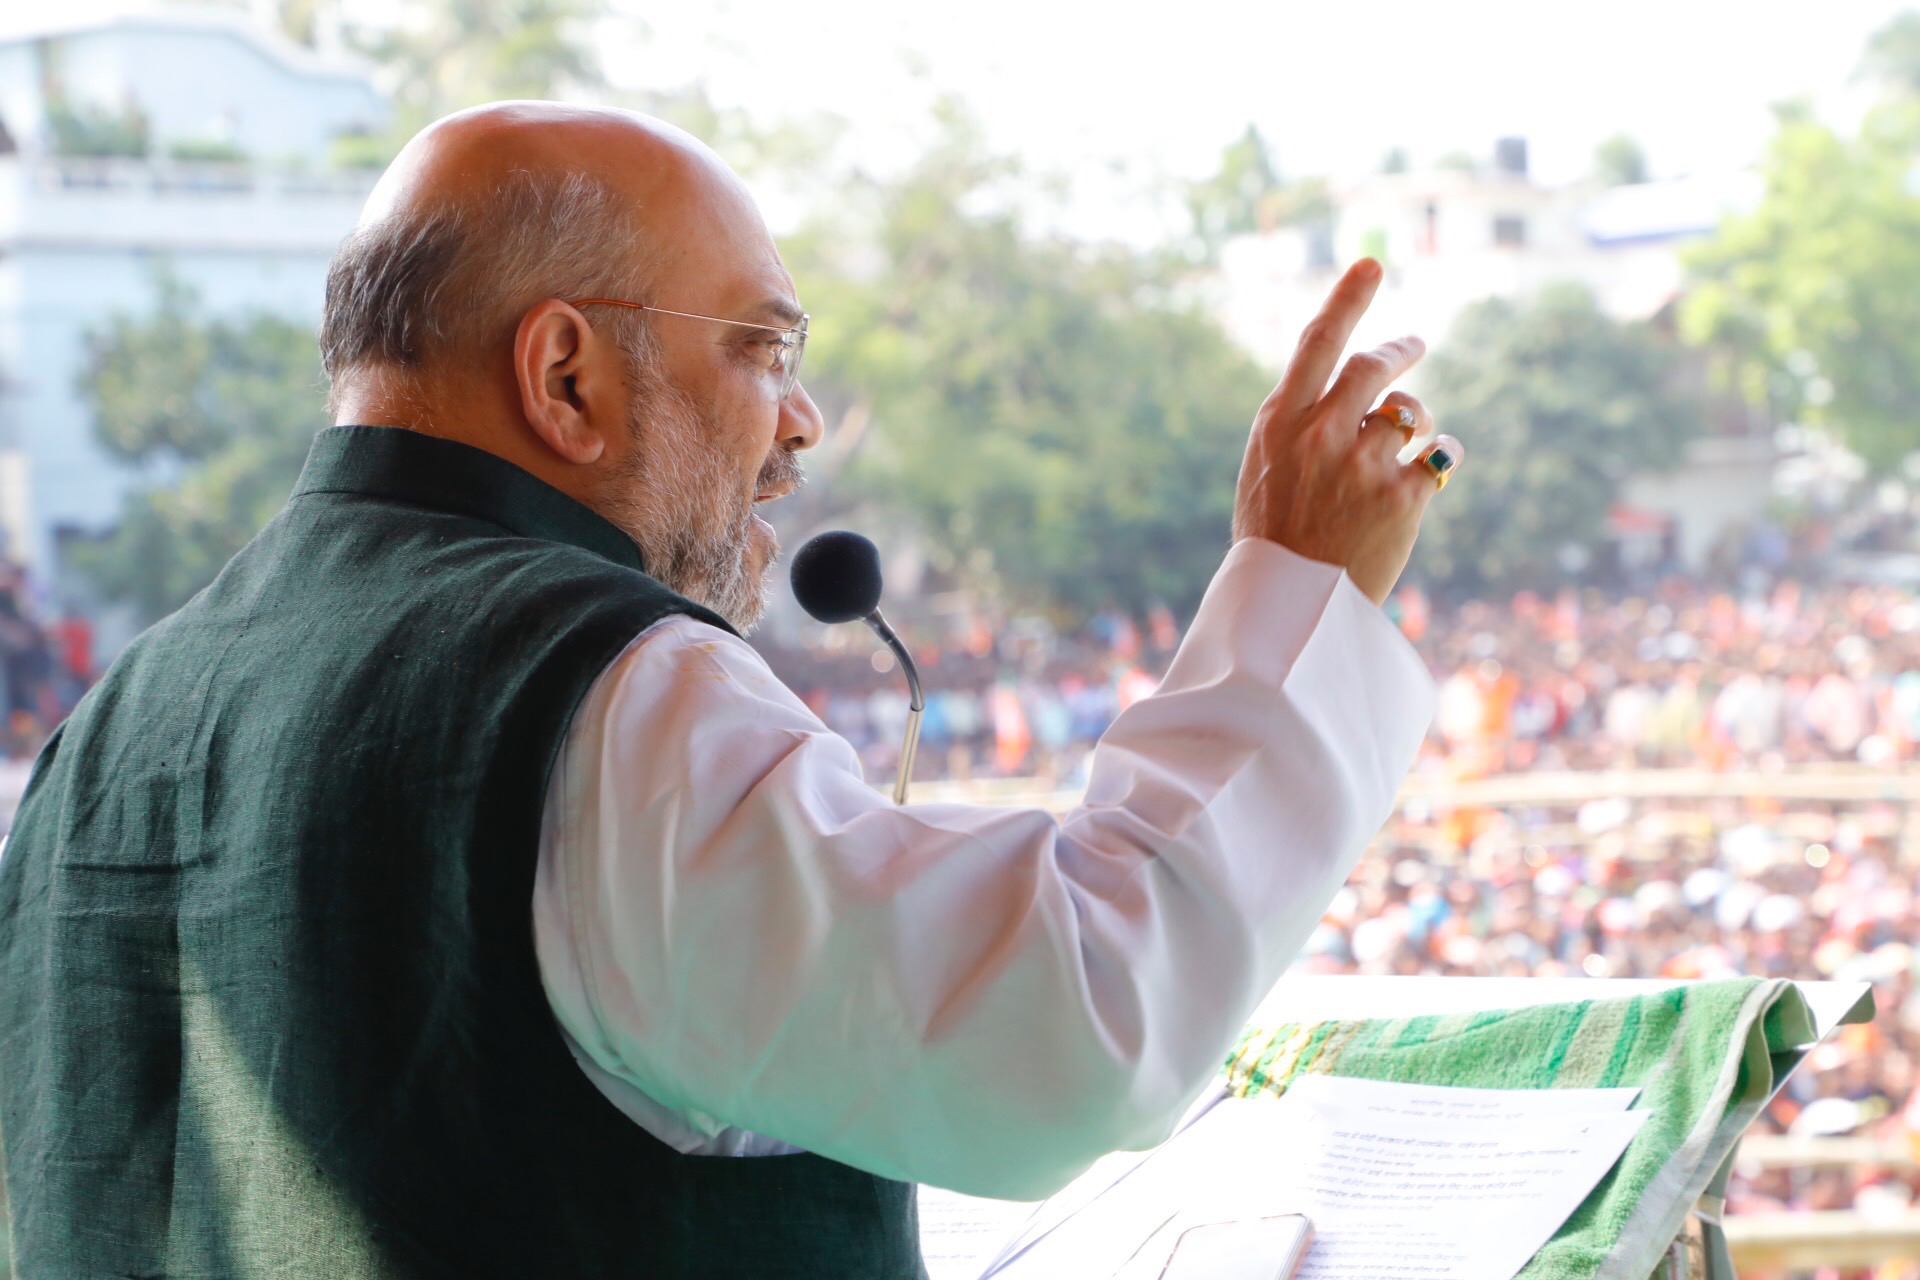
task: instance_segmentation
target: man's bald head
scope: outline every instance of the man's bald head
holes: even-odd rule
[[[690,135],[638,114],[537,103],[503,103],[448,117],[412,140],[376,186],[360,223],[330,265],[321,345],[337,421],[422,430],[492,452],[592,509],[631,536],[651,574],[746,630],[761,612],[778,539],[754,508],[794,490],[802,479],[795,455],[821,438],[821,415],[794,375],[804,340],[804,318],[790,278],[748,193],[723,162]]]
[[[458,113],[428,127],[408,143],[373,189],[358,225],[330,264],[321,348],[337,401],[344,387],[369,376],[407,379],[443,365],[457,372],[508,344],[522,312],[540,299],[606,296],[649,302],[657,271],[685,251],[681,238],[704,230],[765,237],[749,197],[726,165],[697,139],[670,125],[634,112],[534,102],[507,102]],[[645,327],[636,311],[609,318],[615,332],[635,342]]]
[[[727,182],[732,176],[705,145],[678,128],[637,112],[542,102],[501,102],[457,113],[433,123],[408,142],[383,175],[365,205],[359,224],[362,229],[391,216],[486,196],[505,174],[516,172],[548,176],[588,171],[620,186],[636,204],[647,202],[662,188],[701,174]]]

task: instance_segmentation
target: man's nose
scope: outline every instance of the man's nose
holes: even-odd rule
[[[781,413],[779,426],[781,443],[788,447],[801,450],[814,448],[824,437],[824,420],[818,408],[807,393],[803,384],[796,383],[791,392],[781,403]]]

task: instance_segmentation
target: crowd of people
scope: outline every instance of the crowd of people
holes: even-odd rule
[[[1389,610],[1435,671],[1440,700],[1423,768],[1452,775],[1690,765],[1722,770],[1829,764],[1887,765],[1910,759],[1920,743],[1920,600],[1904,588],[1811,588],[1790,580],[1750,597],[1672,577],[1644,596],[1568,590],[1550,598],[1528,593],[1436,612],[1419,590],[1407,589],[1390,601]],[[1153,688],[1178,642],[1178,627],[1163,609],[1143,625],[1106,615],[1080,633],[1062,637],[1034,619],[998,628],[970,618],[914,652],[928,694],[917,777],[1030,777],[1073,784],[1098,736],[1125,705]],[[893,661],[856,628],[818,632],[813,645],[762,645],[771,665],[876,771],[893,768],[907,707],[904,683],[879,676]]]
[[[1920,753],[1920,598],[1908,589],[1776,583],[1744,593],[1674,577],[1639,595],[1574,590],[1438,608],[1413,589],[1393,599],[1389,612],[1431,666],[1439,707],[1403,805],[1358,864],[1298,962],[1303,971],[1335,973],[1709,978],[1745,974],[1872,981],[1880,1013],[1820,1047],[1758,1124],[1789,1133],[1879,1135],[1920,1152],[1920,820],[1900,798],[1800,799],[1820,788],[1775,786],[1781,779],[1880,775]],[[1127,703],[1149,690],[1179,641],[1170,617],[1138,626],[1113,618],[1070,638],[1037,626],[962,626],[916,655],[929,692],[919,776],[1035,777],[1035,790],[1074,788],[1101,730]],[[770,649],[769,660],[828,723],[854,741],[877,779],[891,779],[906,697],[897,675],[876,673],[871,640],[851,627],[811,649]],[[1745,1170],[1732,1186],[1732,1206],[1746,1210],[1906,1204],[1920,1192],[1920,1177],[1895,1167]],[[1752,779],[1729,796],[1679,782],[1671,795],[1632,800],[1608,794],[1603,781],[1543,803],[1449,804],[1458,783],[1525,775],[1659,769]]]
[[[14,564],[0,560],[0,835],[4,832],[30,777],[33,760],[53,729],[79,699],[93,677],[92,630],[84,618],[70,617],[44,624],[30,601],[25,574]]]
[[[25,574],[15,565],[0,560],[0,760],[15,762],[31,759],[56,724],[72,707],[92,679],[91,629],[84,619],[74,617],[43,625],[28,599]]]
[[[1526,597],[1426,617],[1417,602],[1401,615],[1439,680],[1439,710],[1417,774],[1431,781],[1430,800],[1399,812],[1333,904],[1301,963],[1321,971],[1711,978],[1744,974],[1873,982],[1878,1015],[1816,1049],[1755,1128],[1811,1136],[1851,1134],[1883,1138],[1898,1156],[1920,1151],[1920,952],[1920,825],[1896,792],[1843,800],[1844,783],[1912,761],[1920,744],[1920,601],[1904,588],[1810,587],[1788,580],[1747,596],[1672,579],[1642,598]],[[1851,1208],[1906,1210],[1920,1194],[1920,1175],[1896,1162],[1824,1168],[1737,1166],[1728,1204],[1734,1212]],[[1651,769],[1741,776],[1738,791],[1676,783],[1673,794],[1631,801],[1605,792],[1532,807],[1445,806],[1446,783],[1497,775]],[[1823,799],[1820,786],[1782,785],[1814,774],[1834,781]]]
[[[1390,601],[1389,614],[1428,662],[1438,686],[1437,713],[1405,800],[1337,895],[1298,963],[1312,973],[1720,977],[1742,974],[1859,979],[1874,982],[1879,1016],[1820,1047],[1759,1124],[1785,1132],[1873,1134],[1920,1150],[1920,825],[1900,796],[1804,799],[1768,783],[1814,771],[1842,777],[1884,772],[1920,755],[1920,594],[1893,587],[1812,586],[1789,580],[1744,593],[1673,577],[1640,595],[1577,589],[1440,608],[1410,587]],[[939,637],[915,650],[928,693],[917,776],[932,779],[1030,779],[1035,790],[1071,791],[1081,783],[1094,742],[1120,711],[1153,688],[1181,638],[1174,616],[1162,609],[1140,622],[1110,614],[1069,635],[1032,620],[971,619],[912,629]],[[876,781],[891,780],[906,710],[905,687],[884,651],[858,627],[808,632],[809,644],[760,644],[781,678],[857,748]],[[0,750],[19,771],[86,685],[90,662],[84,629],[35,622],[16,572],[0,571]],[[1920,1196],[1920,1175],[1894,1166],[1746,1171],[1731,1188],[1735,1210],[1907,1204]],[[1456,784],[1528,774],[1655,769],[1753,778],[1734,795],[1609,796],[1603,784],[1542,803],[1449,802]]]

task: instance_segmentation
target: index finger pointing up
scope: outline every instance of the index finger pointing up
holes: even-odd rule
[[[1357,323],[1375,295],[1383,274],[1379,261],[1365,257],[1352,265],[1335,285],[1322,309],[1303,331],[1299,344],[1269,402],[1284,420],[1306,411],[1320,400]]]

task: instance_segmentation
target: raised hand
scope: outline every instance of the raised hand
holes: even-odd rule
[[[1409,336],[1349,357],[1335,378],[1334,370],[1355,327],[1377,290],[1383,272],[1378,262],[1363,258],[1345,273],[1305,332],[1282,378],[1256,414],[1239,479],[1235,505],[1234,537],[1264,537],[1307,557],[1342,567],[1375,603],[1384,603],[1408,561],[1427,504],[1439,487],[1435,467],[1456,468],[1465,453],[1457,438],[1438,435],[1405,464],[1397,456],[1415,434],[1431,432],[1431,418],[1415,398],[1397,390],[1381,402],[1382,393],[1424,355],[1424,342]]]

